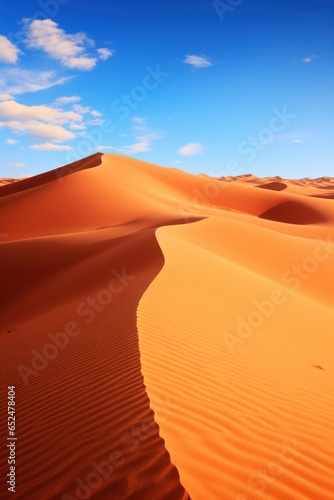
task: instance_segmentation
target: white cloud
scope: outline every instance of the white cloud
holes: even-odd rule
[[[295,143],[303,143],[306,141],[298,139],[295,139],[290,142]]]
[[[7,166],[12,167],[26,167],[26,164],[22,163],[8,163]]]
[[[88,106],[83,106],[80,104],[76,104],[73,106],[73,110],[81,114],[86,114],[88,113],[97,118],[104,116],[99,111],[92,109]],[[92,123],[95,120],[91,120]],[[86,122],[89,123],[91,122]]]
[[[9,94],[3,93],[5,94],[0,94],[0,101],[2,101],[13,100],[14,98]]]
[[[9,138],[9,139],[6,140],[6,144],[10,145],[14,145],[18,143],[19,142],[18,140]]]
[[[313,59],[317,58],[317,55],[311,55],[311,56],[304,58],[302,62],[304,63],[308,63],[312,62]]]
[[[33,106],[27,106],[12,100],[13,101],[8,101],[0,102],[0,118],[10,120],[12,119],[17,120],[38,120],[44,122],[52,122],[55,124],[62,124],[74,121],[74,122],[83,120],[80,114],[73,111],[63,111],[43,105]]]
[[[42,144],[36,144],[29,147],[32,149],[42,151],[50,150],[59,151],[68,151],[72,149],[72,147],[71,146],[63,145],[58,145],[50,143],[46,143]]]
[[[192,66],[197,69],[208,67],[213,65],[209,59],[205,56],[191,55],[187,55],[185,58],[184,63]]]
[[[114,55],[114,51],[107,48],[100,48],[96,50],[99,55],[99,59],[103,60],[103,61],[108,59],[109,58]]]
[[[42,50],[50,57],[59,61],[63,65],[69,68],[88,71],[94,68],[97,62],[98,58],[92,55],[89,51],[95,45],[93,40],[87,37],[85,33],[68,34],[62,29],[57,26],[59,25],[50,19],[32,21],[28,19],[26,22],[27,37],[26,42],[29,48]],[[97,52],[100,59],[105,60],[113,54],[109,49],[98,49]]]
[[[8,38],[2,35],[0,35],[0,61],[2,61],[6,63],[15,64],[16,64],[18,59],[18,55],[20,51]]]
[[[7,127],[15,132],[24,133],[35,138],[35,139],[53,142],[60,142],[75,138],[73,132],[67,130],[62,125],[69,123],[81,122],[82,118],[80,114],[73,111],[63,111],[42,105],[34,106],[28,106],[12,101],[0,102],[0,119],[5,120],[0,123],[1,128]]]
[[[72,77],[59,77],[52,71],[31,71],[18,68],[3,69],[0,80],[0,92],[3,92],[15,95],[30,92],[35,92],[53,87],[53,86],[63,84]]]
[[[103,116],[102,113],[101,113],[96,110],[92,110],[91,109],[90,114],[95,117],[99,117]]]
[[[55,105],[65,105],[70,104],[81,101],[82,98],[79,96],[62,96],[64,97],[57,98],[54,102]]]
[[[58,125],[45,124],[36,120],[22,121],[11,120],[6,122],[0,122],[0,128],[6,127],[16,132],[21,132],[33,137],[38,140],[56,142],[60,142],[75,138],[75,136],[73,133]]]
[[[88,71],[94,68],[97,60],[95,58],[80,56],[82,57],[78,57],[68,58],[63,64],[72,69],[76,69],[86,71]]]
[[[71,96],[57,99],[52,106],[44,105],[28,106],[13,100],[0,102],[0,128],[8,128],[16,133],[25,134],[43,142],[54,144],[69,140],[83,134],[88,125],[99,126],[103,124],[102,114],[88,106],[84,106],[77,104],[78,96]],[[71,104],[75,103],[70,110],[59,107],[55,107],[56,104]],[[31,149],[50,149],[49,145],[41,147],[38,143],[37,146]],[[68,150],[69,146],[57,147],[51,148],[55,150]],[[9,139],[6,144],[14,144],[15,139]]]
[[[73,109],[77,112],[82,114],[89,113],[91,109],[89,106],[83,106],[80,104],[75,104],[73,107]]]
[[[183,146],[178,150],[178,154],[184,156],[189,156],[189,157],[198,155],[204,152],[205,148],[202,144],[198,143],[190,143]]]

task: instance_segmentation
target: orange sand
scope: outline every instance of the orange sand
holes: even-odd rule
[[[1,322],[0,326],[2,403],[0,407],[0,422],[7,422],[7,386],[15,385],[17,429],[16,494],[7,491],[7,428],[1,424],[0,473],[0,497],[34,500],[84,498],[163,500],[229,500],[278,499],[297,500],[329,500],[332,496],[333,403],[334,178],[289,180],[248,175],[218,179],[167,169],[117,155],[97,154],[57,170],[15,182],[6,178],[0,188]]]

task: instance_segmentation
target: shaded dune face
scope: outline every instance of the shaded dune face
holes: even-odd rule
[[[148,233],[153,235],[158,226],[154,225],[137,231],[125,230],[126,236],[114,236],[112,229],[108,228],[98,231],[93,231],[83,236],[81,234],[60,236],[56,238],[49,237],[28,239],[21,241],[10,242],[0,248],[0,254],[7,265],[3,270],[2,277],[7,286],[0,290],[0,300],[3,307],[3,313],[0,319],[0,334],[14,328],[35,316],[42,314],[50,307],[63,307],[70,301],[79,300],[85,288],[89,291],[89,286],[98,281],[103,282],[108,264],[115,266],[117,262],[119,268],[130,265],[133,254],[137,248],[137,239]],[[136,273],[144,269],[149,273],[152,269],[151,262],[146,260],[140,260],[141,254],[136,260]],[[182,218],[163,222],[162,225],[171,225],[185,223]],[[149,244],[146,252],[144,246],[141,250],[143,258],[149,254],[153,239]],[[91,262],[93,266],[94,273],[87,273]],[[194,217],[187,222],[194,222],[202,218]],[[36,300],[27,301],[28,296]],[[125,255],[128,255],[128,262],[125,262]],[[15,268],[15,279],[13,279],[13,272]]]
[[[310,207],[303,203],[296,201],[287,201],[280,204],[272,208],[261,214],[259,217],[263,219],[290,224],[304,225],[313,224],[319,223],[327,221],[327,218],[316,210]]]
[[[180,482],[178,471],[171,462],[148,398],[141,371],[136,312],[141,296],[163,266],[164,258],[155,237],[156,225],[150,220],[140,224],[125,223],[120,229],[109,225],[98,231],[93,227],[91,231],[67,233],[67,218],[59,222],[65,230],[65,234],[39,236],[36,225],[34,237],[21,239],[17,233],[14,240],[0,246],[1,262],[7,262],[1,272],[6,286],[1,288],[1,302],[4,306],[1,321],[1,343],[4,361],[1,379],[3,384],[10,378],[20,396],[20,452],[17,459],[21,488],[15,497],[27,499],[69,498],[156,498],[185,500],[189,498]],[[88,160],[64,168],[61,181],[55,180],[54,172],[17,183],[13,192],[2,193],[2,201],[15,211],[16,200],[37,189],[37,196],[43,196],[43,190],[50,185],[55,198],[45,209],[46,230],[53,232],[47,222],[69,177],[100,164],[101,155]],[[111,302],[95,311],[85,303],[87,298],[101,296],[101,300],[108,301],[107,283],[111,282],[114,270],[122,282],[111,284],[116,289],[124,287],[117,295],[115,291]],[[160,225],[184,223],[184,219],[160,215]],[[80,333],[75,338],[63,333],[71,321]],[[17,215],[17,231],[26,225],[21,223],[26,206],[23,202]],[[5,478],[6,456],[1,450],[1,470]],[[65,347],[54,347],[54,336],[59,337],[59,345],[68,343]],[[6,486],[1,483],[1,497],[7,498]],[[38,227],[43,235],[45,222]],[[78,215],[85,220],[86,212]],[[124,285],[127,275],[130,281]]]
[[[81,170],[93,168],[101,164],[102,153],[96,153],[86,158],[82,159],[54,170],[35,176],[23,179],[15,183],[11,183],[7,185],[0,190],[0,197],[19,192],[49,183],[54,181],[63,179],[65,177]]]
[[[334,199],[334,193],[325,193],[327,194],[317,195],[312,195],[312,197],[314,197],[322,199]]]
[[[264,189],[268,189],[276,191],[284,191],[287,187],[287,185],[283,183],[279,182],[272,182],[265,184],[264,184],[257,187]]]
[[[148,399],[141,371],[136,312],[141,296],[163,266],[164,260],[154,234],[156,228],[149,228],[115,239],[106,239],[97,249],[95,245],[75,246],[61,265],[57,259],[58,249],[57,240],[44,247],[44,266],[38,268],[31,253],[25,262],[31,273],[25,276],[26,282],[16,284],[25,297],[29,296],[26,287],[35,279],[40,282],[44,272],[44,291],[48,293],[48,284],[53,275],[67,274],[62,286],[68,286],[71,293],[64,297],[61,293],[61,286],[55,290],[52,286],[53,301],[58,297],[62,302],[54,313],[50,315],[46,325],[43,320],[35,321],[30,316],[46,310],[48,302],[42,302],[40,310],[32,302],[29,321],[28,310],[24,317],[16,318],[19,322],[11,334],[3,335],[7,373],[20,396],[20,451],[17,462],[22,487],[16,498],[60,498],[64,492],[77,498],[90,492],[99,498],[149,498],[184,499],[189,498],[180,483],[178,472],[171,463]],[[60,349],[57,357],[47,361],[49,365],[33,376],[21,369],[27,384],[23,384],[15,369],[17,364],[32,367],[32,347],[40,354],[49,340],[47,332],[64,332],[64,324],[74,319],[80,327],[80,334],[72,340],[64,351]],[[110,270],[124,268],[131,279],[127,288],[114,297],[113,301],[97,313],[90,327],[88,307],[80,308],[79,314],[72,308],[66,308],[66,302],[72,295],[77,294],[76,304],[84,304],[86,296],[96,296],[112,276]],[[70,270],[76,257],[78,273],[84,273],[87,281],[85,293],[72,287]],[[98,256],[100,264],[89,270],[81,264],[84,258]],[[38,277],[33,275],[30,268],[40,269]],[[17,343],[17,352],[11,352],[12,342]],[[86,486],[89,476],[94,487]],[[63,315],[63,322],[58,320],[57,315]],[[5,459],[1,456],[2,467]]]
[[[333,371],[334,217],[331,198],[332,178],[292,181],[275,177],[260,179],[252,175],[216,179],[165,168],[121,156],[96,154],[83,160],[31,178],[0,186],[0,271],[3,285],[0,289],[0,346],[2,357],[0,376],[2,386],[15,385],[17,396],[17,499],[37,500],[135,499],[142,500],[246,500],[257,499],[329,500],[333,487],[331,464],[332,450],[328,430],[332,425]],[[8,472],[7,450],[0,448],[0,498],[13,498],[3,479]],[[0,404],[0,419],[5,422],[7,409]],[[6,442],[7,429],[1,426],[1,441]]]

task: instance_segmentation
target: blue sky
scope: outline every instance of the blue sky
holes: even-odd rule
[[[169,0],[86,1],[82,0],[17,0],[8,3],[0,22],[0,141],[1,147],[0,176],[16,178],[39,173],[99,151],[120,153],[161,165],[216,176],[252,173],[261,176],[277,175],[293,178],[333,175],[334,57],[334,0],[185,0],[173,3]]]

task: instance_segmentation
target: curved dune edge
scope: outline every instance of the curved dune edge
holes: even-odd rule
[[[328,500],[333,489],[332,466],[332,444],[327,432],[334,424],[330,403],[333,399],[333,373],[331,363],[333,348],[332,326],[334,319],[333,309],[282,286],[280,282],[240,265],[238,259],[224,256],[224,241],[232,235],[224,230],[224,223],[218,219],[204,220],[189,226],[158,228],[157,236],[166,261],[164,267],[141,299],[138,312],[139,341],[144,379],[153,410],[158,409],[158,402],[168,397],[170,404],[167,412],[156,417],[173,462],[178,468],[182,482],[193,500],[216,499],[230,499],[243,500],[257,498],[306,500],[313,498]],[[235,318],[248,318],[252,311],[258,311],[253,320],[260,323],[257,327],[241,326]],[[268,305],[268,300],[278,288],[285,300],[278,305]],[[269,258],[273,266],[281,266],[279,246]],[[272,315],[265,317],[253,304],[254,298]],[[243,233],[235,228],[234,238],[241,246]],[[334,272],[333,260],[326,267],[328,272]],[[217,245],[217,233],[222,235],[221,246]],[[293,246],[299,245],[296,237]]]
[[[17,385],[20,451],[17,462],[20,484],[16,498],[33,499],[116,498],[185,500],[190,493],[194,498],[233,498],[234,493],[244,500],[249,493],[243,489],[255,455],[263,468],[278,446],[276,438],[299,440],[292,445],[311,449],[311,459],[300,459],[308,478],[303,484],[293,476],[305,472],[293,463],[291,480],[284,484],[285,471],[274,482],[267,478],[265,496],[278,487],[276,498],[305,498],[306,493],[322,499],[328,491],[328,449],[322,438],[330,418],[326,410],[332,373],[329,361],[328,330],[332,324],[333,270],[332,246],[334,218],[331,199],[316,198],[312,195],[331,193],[332,179],[291,181],[247,175],[221,180],[160,167],[125,157],[98,153],[76,164],[0,187],[0,269],[3,285],[0,289],[0,299],[3,309],[0,320],[0,347],[4,357],[0,374],[1,385]],[[251,314],[254,300],[264,301],[284,276],[286,303],[276,308],[274,314],[246,338],[234,340],[217,334],[218,327],[236,329],[238,316]],[[291,269],[313,254],[322,259],[313,273],[298,282]],[[283,209],[288,204],[300,207],[297,223],[291,223]],[[282,181],[288,186],[285,190],[255,189],[259,185]],[[6,450],[0,450],[0,478],[7,471]],[[252,486],[250,499],[265,486],[254,477],[258,492]],[[0,483],[0,498],[13,498]],[[99,297],[97,311],[86,303]],[[320,442],[317,454],[313,454],[315,438]],[[56,333],[61,344],[52,347]],[[327,247],[319,251],[319,240]],[[1,406],[0,418],[6,419]],[[46,351],[47,360],[39,358]],[[317,490],[314,482],[321,479]]]
[[[20,405],[20,452],[17,459],[20,483],[16,497],[25,499],[74,498],[137,498],[187,499],[188,495],[180,483],[177,469],[170,461],[148,400],[141,372],[136,323],[136,310],[140,296],[163,265],[163,258],[154,233],[157,225],[176,223],[179,217],[163,212],[158,202],[154,204],[154,217],[135,220],[136,206],[122,207],[122,194],[110,171],[80,169],[58,181],[37,183],[34,187],[8,194],[1,199],[2,208],[7,216],[6,239],[0,247],[1,261],[6,263],[1,275],[7,286],[0,291],[4,312],[1,318],[0,341],[4,358],[1,371],[1,385],[15,384]],[[108,299],[107,285],[111,280],[115,290],[111,302],[100,308],[89,323],[93,309],[85,305],[87,297],[97,297],[102,290],[101,300]],[[5,450],[0,450],[1,478],[5,477],[7,466]],[[114,200],[100,198],[102,187],[106,190],[114,189]],[[1,482],[1,498],[12,498],[5,484]],[[71,205],[61,203],[65,192],[71,199]],[[116,204],[120,207],[118,216],[109,217]],[[79,203],[84,193],[86,204],[81,211]],[[54,344],[54,335],[60,338],[60,347]],[[51,358],[40,357],[44,350]],[[142,202],[145,216],[147,210]]]
[[[95,167],[101,164],[103,153],[95,153],[95,154],[72,163],[58,168],[35,176],[24,178],[15,182],[11,178],[11,182],[1,187],[0,192],[0,197],[21,192],[26,190],[35,188],[54,181],[62,181],[66,176],[82,170]]]
[[[79,276],[86,276],[86,290],[71,290],[72,298],[68,297],[67,302],[48,312],[22,321],[0,339],[4,358],[1,379],[2,386],[7,385],[9,380],[16,385],[19,421],[18,428],[19,450],[17,461],[20,482],[15,497],[21,499],[60,499],[65,500],[90,497],[123,499],[130,498],[156,498],[185,500],[189,497],[180,483],[178,473],[167,452],[147,396],[141,371],[136,315],[139,298],[164,262],[152,228],[117,238],[105,238],[104,249],[90,259],[88,265],[84,260],[74,269],[63,269],[62,283],[71,283]],[[86,304],[86,297],[96,297],[112,278],[115,291],[112,302],[96,312],[87,306],[77,309],[78,305]],[[45,251],[47,260],[53,261],[57,259],[58,246],[56,241]],[[48,279],[35,294],[51,294],[50,283]],[[6,469],[3,449],[0,456],[2,478]],[[49,337],[49,332],[57,337],[62,347],[54,348],[54,337]],[[43,242],[34,240],[34,247],[37,254]],[[1,484],[1,499],[10,497]],[[33,266],[34,258],[28,255],[25,263]],[[52,359],[40,357],[45,350]],[[124,277],[120,281],[113,279],[118,273]],[[122,282],[128,275],[130,281],[122,287]],[[79,248],[87,246],[87,241],[81,241]],[[109,299],[105,291],[104,300]]]

